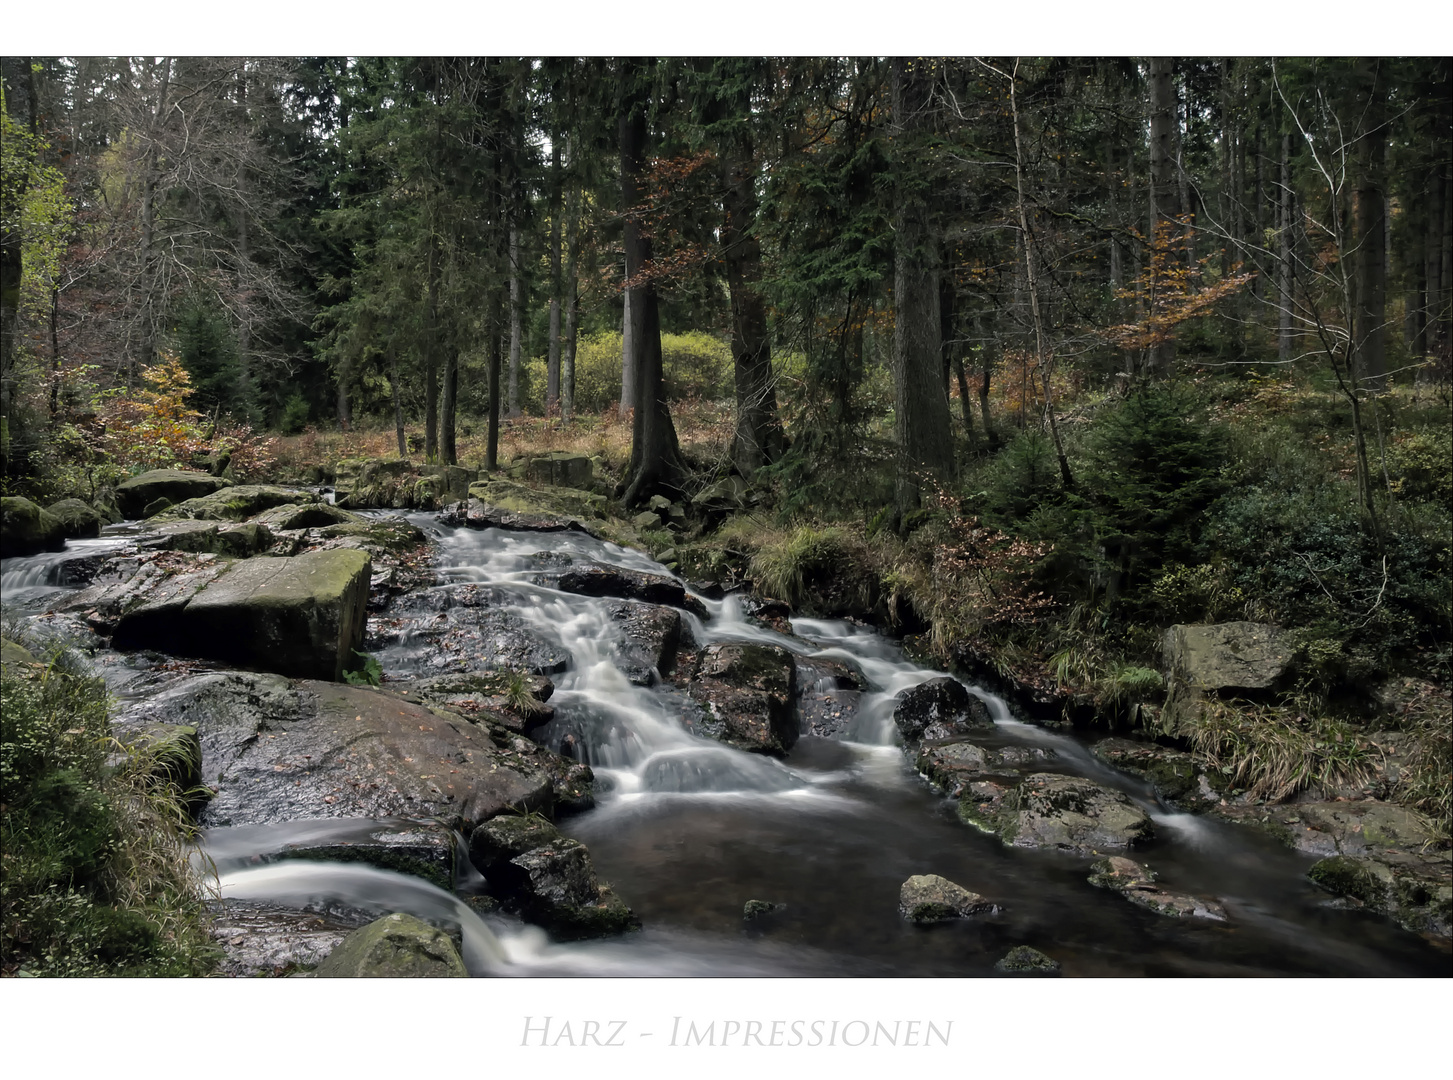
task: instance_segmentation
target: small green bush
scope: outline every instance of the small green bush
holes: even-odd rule
[[[730,400],[734,394],[733,362],[729,345],[708,333],[691,332],[683,334],[662,334],[663,375],[668,399],[675,401],[696,398],[711,401]],[[577,345],[575,368],[575,409],[580,412],[599,412],[619,401],[621,387],[622,335],[615,330],[580,336]],[[520,393],[522,405],[528,412],[539,414],[543,412],[547,375],[546,358],[536,356],[522,364]]]

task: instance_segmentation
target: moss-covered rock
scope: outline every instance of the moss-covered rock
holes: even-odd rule
[[[797,742],[798,732],[794,699],[795,685],[795,658],[787,648],[751,643],[727,642],[710,645],[701,654],[698,669],[687,690],[691,696],[705,711],[700,717],[687,717],[688,726],[696,732],[738,749],[781,756]]]
[[[214,493],[230,485],[230,481],[201,472],[167,469],[150,471],[128,479],[117,485],[115,495],[118,507],[127,518],[141,517],[145,508],[159,499],[165,498],[175,504]]]
[[[1173,805],[1192,811],[1203,811],[1216,806],[1229,792],[1231,786],[1225,774],[1208,766],[1200,756],[1153,744],[1114,737],[1099,741],[1091,747],[1092,754],[1101,761],[1149,781],[1158,795]]]
[[[99,536],[102,528],[106,521],[96,509],[81,499],[67,498],[56,502],[47,507],[45,511],[61,522],[67,539],[94,538]]]
[[[242,522],[272,508],[293,503],[317,502],[319,497],[310,493],[273,485],[239,485],[207,495],[182,501],[156,515],[158,521],[178,521],[188,519],[223,522]]]
[[[13,496],[0,499],[0,555],[7,558],[33,555],[46,551],[59,551],[64,549],[66,534],[64,523],[28,499]]]
[[[1169,675],[1198,690],[1226,693],[1270,690],[1282,684],[1296,655],[1296,647],[1278,627],[1246,621],[1203,625],[1174,624],[1165,631],[1162,644],[1163,657]]]
[[[905,744],[912,746],[925,739],[943,739],[993,727],[993,721],[984,702],[965,688],[956,678],[946,677],[932,679],[901,692],[895,697],[894,722]]]
[[[998,789],[992,798],[983,799],[979,783],[971,784],[960,800],[960,818],[984,831],[996,833],[1007,846],[1046,848],[1088,855],[1107,850],[1121,850],[1149,841],[1155,833],[1148,815],[1122,794],[1079,777],[1040,773],[1031,775],[1005,792],[999,785],[984,785]]]
[[[525,475],[528,479],[537,483],[580,489],[588,489],[594,478],[594,468],[590,457],[565,451],[559,451],[529,460]]]
[[[980,896],[938,875],[912,875],[900,887],[899,912],[903,918],[920,925],[996,912],[997,907]]]
[[[1389,916],[1411,931],[1447,938],[1453,930],[1453,866],[1448,852],[1387,852],[1357,856],[1336,855],[1322,859],[1311,868],[1307,876],[1317,885],[1353,904]]]
[[[1146,866],[1121,856],[1112,856],[1095,862],[1088,880],[1093,885],[1114,890],[1130,901],[1159,915],[1176,918],[1191,917],[1220,921],[1226,921],[1226,911],[1218,901],[1174,891],[1155,884],[1157,875]]]
[[[1060,963],[1034,947],[1021,945],[1011,949],[1008,954],[995,964],[995,970],[1006,974],[1040,975],[1053,975],[1058,973],[1061,967]]]
[[[288,531],[306,529],[320,529],[340,524],[360,525],[367,523],[367,519],[325,502],[301,504],[290,502],[272,508],[258,515],[255,520],[277,531]]]
[[[959,798],[973,781],[995,778],[1011,783],[1021,777],[1026,769],[1038,767],[1056,757],[1056,751],[1045,747],[1014,745],[996,747],[962,740],[924,744],[916,759],[916,768],[933,786],[951,798]]]
[[[395,912],[348,935],[312,973],[318,978],[467,978],[468,974],[456,948],[447,934],[410,915]]]

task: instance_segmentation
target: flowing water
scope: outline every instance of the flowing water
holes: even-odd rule
[[[1052,752],[1045,769],[1081,775],[1123,791],[1153,815],[1158,839],[1137,853],[1171,889],[1220,899],[1228,921],[1162,918],[1086,881],[1088,859],[1010,848],[959,823],[953,803],[930,792],[894,740],[891,703],[896,692],[943,674],[911,663],[894,641],[850,622],[796,618],[790,638],[747,621],[736,598],[705,602],[708,618],[685,617],[698,644],[739,639],[781,645],[801,656],[849,661],[871,684],[842,738],[802,737],[783,761],[733,750],[688,732],[680,721],[682,692],[668,685],[634,686],[621,671],[623,639],[603,600],[561,593],[532,579],[564,555],[662,575],[669,572],[640,553],[576,534],[452,530],[418,514],[413,519],[440,541],[440,590],[475,584],[491,587],[527,624],[570,656],[550,703],[557,710],[542,742],[570,733],[597,777],[597,806],[558,822],[562,832],[587,844],[597,872],[641,918],[642,932],[598,942],[555,943],[538,929],[498,915],[478,916],[454,896],[418,880],[353,864],[290,862],[254,866],[256,852],[277,849],[280,839],[348,828],[347,823],[291,823],[268,830],[221,830],[208,841],[225,895],[297,905],[336,903],[377,912],[403,910],[460,928],[471,973],[501,975],[842,976],[970,976],[987,974],[1011,946],[1028,943],[1054,956],[1071,975],[1447,975],[1447,954],[1382,918],[1338,908],[1304,877],[1314,860],[1249,830],[1162,807],[1146,785],[1095,760],[1081,740],[1018,721],[1000,698],[970,685],[989,707],[996,728],[977,742],[1036,746]],[[910,925],[897,914],[898,890],[907,876],[941,874],[1000,905],[996,914],[924,928]],[[427,672],[428,650],[406,635],[379,655],[387,673]],[[769,917],[744,923],[743,904],[754,899],[780,905]],[[5,563],[7,602],[13,573],[30,572],[28,559]]]

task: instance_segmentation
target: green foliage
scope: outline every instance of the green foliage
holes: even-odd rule
[[[259,421],[255,389],[245,377],[235,333],[215,297],[193,293],[180,306],[173,329],[179,358],[191,378],[192,404],[205,414],[229,413],[238,419],[251,423]]]
[[[1388,451],[1388,466],[1395,491],[1404,498],[1430,501],[1453,511],[1453,425],[1446,425],[1409,433],[1394,440]]]
[[[370,686],[379,686],[382,682],[383,671],[379,660],[371,654],[365,653],[354,649],[354,655],[359,658],[355,665],[349,669],[344,671],[344,679],[349,685]]]
[[[1204,563],[1194,566],[1172,564],[1151,584],[1150,591],[1162,623],[1216,622],[1240,618],[1244,614],[1247,598],[1243,590],[1229,583],[1230,569],[1223,560],[1220,564]]]
[[[668,399],[677,401],[696,398],[711,401],[731,400],[734,394],[733,362],[729,345],[713,335],[694,331],[680,334],[662,333],[663,374]],[[622,335],[615,331],[603,331],[578,338],[575,365],[575,407],[582,413],[600,412],[619,401],[621,384]],[[546,363],[544,357],[535,357],[522,365],[521,400],[529,411],[542,413],[546,388]]]
[[[536,698],[528,676],[519,672],[511,672],[505,682],[504,693],[507,706],[522,716],[536,715],[546,707]]]
[[[985,518],[1000,527],[1011,526],[1028,518],[1044,504],[1057,500],[1062,494],[1058,465],[1052,441],[1048,434],[1035,427],[1020,432],[994,459],[983,480],[984,488],[982,495]]]
[[[278,430],[287,435],[297,434],[303,431],[310,417],[311,407],[306,397],[299,391],[295,391],[287,398],[278,421]]]
[[[62,653],[43,668],[8,662],[0,676],[0,822],[4,872],[0,880],[0,961],[8,975],[20,966],[33,975],[184,975],[205,973],[216,955],[205,935],[200,894],[182,844],[189,822],[180,792],[156,783],[149,769],[156,763],[144,752],[120,745],[119,765],[108,762],[109,736],[105,684],[86,676]]]
[[[814,578],[841,573],[846,565],[850,565],[854,556],[844,531],[836,528],[816,528],[802,524],[779,540],[763,545],[752,558],[749,571],[761,593],[797,606],[807,597],[809,588]]]

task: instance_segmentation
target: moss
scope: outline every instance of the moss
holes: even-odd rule
[[[1060,971],[1060,964],[1042,952],[1030,946],[1016,946],[1002,959],[996,963],[995,970],[1007,973],[1054,973]]]
[[[1004,826],[1003,815],[996,811],[987,811],[981,810],[978,803],[967,797],[959,801],[957,811],[960,821],[987,834],[998,834]]]
[[[1339,855],[1322,859],[1311,868],[1307,876],[1319,886],[1336,895],[1351,898],[1376,910],[1386,910],[1388,895],[1387,884],[1372,869],[1370,865],[1360,860]]]

